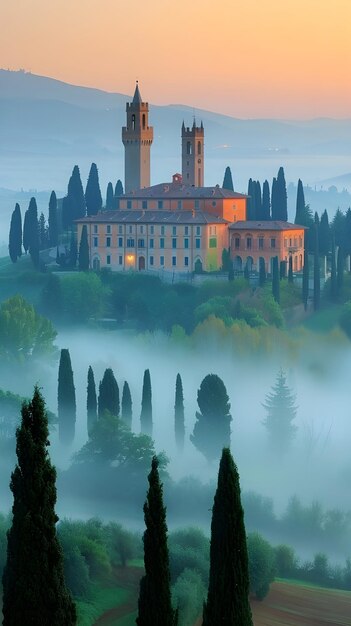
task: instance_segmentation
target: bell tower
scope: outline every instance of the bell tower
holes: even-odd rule
[[[125,149],[125,193],[129,193],[136,190],[150,186],[150,150],[153,139],[153,127],[148,126],[149,103],[143,102],[140,94],[139,87],[137,82],[134,95],[132,102],[126,104],[126,126],[122,128],[122,139]]]
[[[202,121],[200,127],[196,127],[195,117],[192,128],[185,127],[184,121],[182,125],[182,179],[184,184],[200,187],[204,187],[204,129]]]

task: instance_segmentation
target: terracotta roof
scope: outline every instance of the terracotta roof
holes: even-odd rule
[[[199,211],[181,210],[176,211],[156,210],[116,210],[102,212],[97,215],[83,218],[76,220],[76,223],[81,223],[85,224],[92,223],[96,224],[101,223],[128,223],[185,224],[228,224],[227,220],[210,214]]]
[[[238,221],[230,224],[229,228],[232,230],[262,230],[260,231],[271,230],[281,231],[288,230],[294,230],[299,229],[308,230],[308,228],[304,226],[290,223],[283,221]]]
[[[187,185],[182,182],[171,182],[167,183],[163,183],[134,191],[119,197],[119,199],[146,199],[150,198],[159,199],[183,199],[187,198],[192,199],[234,199],[247,198],[247,195],[238,193],[222,188],[217,185],[213,187],[196,187],[191,185]]]

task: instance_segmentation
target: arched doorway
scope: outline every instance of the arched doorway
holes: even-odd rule
[[[93,270],[95,271],[99,271],[100,269],[100,261],[99,257],[95,257],[93,260]]]
[[[234,270],[237,271],[242,271],[242,258],[240,256],[236,256],[234,259]]]
[[[145,270],[145,258],[144,256],[140,256],[138,260],[138,267],[139,271],[141,271]]]
[[[250,256],[248,256],[246,262],[247,271],[251,273],[253,270],[253,258]]]

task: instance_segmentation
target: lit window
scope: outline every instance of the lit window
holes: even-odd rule
[[[178,239],[174,238],[172,240],[172,247],[173,249],[177,248],[177,240]]]
[[[106,260],[107,265],[110,265],[111,263],[111,256],[109,255],[107,255]]]
[[[160,256],[160,266],[164,266],[164,256]]]
[[[176,266],[176,256],[173,256],[172,259],[172,266]]]

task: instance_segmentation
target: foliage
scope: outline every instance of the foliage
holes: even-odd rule
[[[222,188],[229,190],[234,191],[234,187],[233,182],[231,170],[229,166],[227,166],[225,170],[224,178],[222,186]]]
[[[22,221],[20,207],[18,203],[16,203],[15,208],[12,214],[11,219],[9,235],[9,256],[14,264],[22,254]]]
[[[63,555],[56,533],[57,516],[54,509],[56,501],[56,472],[50,461],[47,449],[49,432],[44,400],[36,387],[32,401],[22,407],[22,423],[17,432],[17,447],[18,464],[12,474],[10,487],[14,497],[12,526],[8,534],[8,544],[7,559],[3,575],[3,605],[4,625],[15,626],[19,624],[34,623],[50,626],[76,625],[76,613],[74,605],[65,584],[63,568]]]
[[[26,212],[25,217],[23,236],[23,245],[27,253],[27,249],[28,250],[35,268],[39,268],[39,233],[38,222],[37,205],[34,196],[30,201],[29,206]]]
[[[67,195],[64,199],[62,210],[62,224],[65,231],[72,227],[74,221],[85,216],[86,212],[86,203],[82,184],[80,174],[79,167],[75,164],[68,185]]]
[[[86,209],[88,216],[95,215],[102,209],[102,197],[99,183],[99,179],[97,167],[95,163],[92,163],[88,179],[85,193]]]
[[[280,302],[280,278],[279,271],[278,256],[273,257],[272,274],[272,294],[275,301],[279,304]]]
[[[315,311],[319,309],[320,305],[320,270],[319,247],[319,239],[318,235],[319,225],[319,218],[316,212],[314,223],[314,235],[313,239],[314,243],[314,256],[313,293],[313,306]]]
[[[296,572],[298,565],[294,550],[288,545],[281,544],[274,548],[274,569],[277,576],[285,578],[293,578],[296,576]]]
[[[274,579],[274,552],[268,542],[257,533],[248,534],[247,545],[249,557],[249,567],[250,591],[255,594],[256,598],[259,600],[263,600],[269,592],[270,584]]]
[[[206,588],[200,574],[192,569],[185,568],[179,576],[172,588],[172,596],[173,604],[178,608],[178,622],[179,626],[193,626],[201,611],[206,594]]]
[[[193,433],[190,438],[195,447],[206,457],[209,462],[218,459],[224,445],[230,445],[230,423],[232,419],[230,412],[230,403],[224,383],[217,375],[209,374],[202,381],[197,394],[197,400],[200,412],[196,412],[196,420]]]
[[[57,198],[55,192],[56,191],[52,191],[50,197],[49,203],[48,218],[48,231],[49,243],[50,247],[54,247],[58,245],[58,227],[57,204]]]
[[[141,429],[142,432],[152,437],[153,424],[152,419],[152,394],[150,372],[148,368],[144,371],[142,393],[141,413],[140,417]]]
[[[97,401],[96,388],[93,370],[90,365],[88,369],[87,384],[87,425],[88,437],[91,433],[97,420]]]
[[[95,273],[80,273],[62,278],[63,312],[66,320],[71,323],[84,323],[91,317],[96,317],[101,313],[102,309],[105,292],[100,278]]]
[[[182,380],[180,374],[178,373],[176,378],[175,399],[175,404],[174,408],[175,414],[175,434],[176,444],[179,452],[182,452],[184,448],[185,428],[184,417],[184,401]]]
[[[60,360],[58,374],[58,409],[59,431],[59,435],[60,441],[67,446],[73,442],[75,432],[76,412],[76,399],[74,382],[70,354],[68,349],[61,349]]]
[[[113,372],[111,368],[107,368],[99,385],[98,408],[98,415],[100,419],[106,411],[115,416],[118,417],[120,413],[120,407],[119,388]]]
[[[296,433],[297,428],[293,423],[297,412],[295,395],[290,390],[286,382],[286,375],[281,369],[277,376],[275,385],[272,388],[271,392],[267,395],[263,404],[267,414],[263,423],[267,431],[271,445],[275,452],[279,452],[279,454],[284,454],[289,448]]]
[[[83,225],[79,247],[79,253],[78,257],[79,261],[79,271],[89,271],[89,248],[88,241],[87,226]]]
[[[131,429],[132,425],[132,400],[129,386],[127,381],[125,381],[123,387],[122,393],[121,412],[121,417],[124,423]]]
[[[114,193],[113,186],[111,182],[109,182],[107,186],[105,206],[106,210],[112,210],[115,208],[114,197]]]

